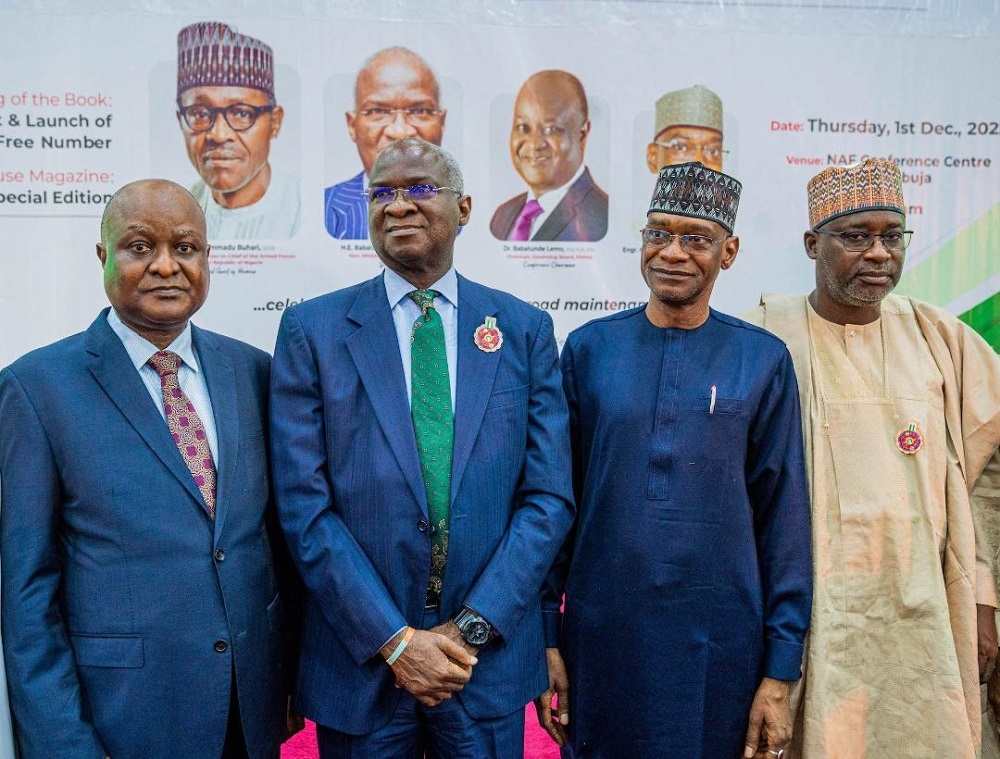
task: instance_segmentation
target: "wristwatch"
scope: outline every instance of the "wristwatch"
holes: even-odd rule
[[[481,616],[466,606],[452,619],[461,633],[464,640],[471,646],[482,647],[492,640],[495,636],[492,626]]]

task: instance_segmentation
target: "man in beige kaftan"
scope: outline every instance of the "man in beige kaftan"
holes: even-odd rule
[[[1000,505],[994,498],[969,496],[985,468],[994,471],[1000,435],[1000,358],[978,335],[944,310],[890,293],[900,276],[908,238],[899,168],[879,158],[855,166],[827,168],[809,182],[810,230],[803,235],[807,255],[816,262],[816,288],[808,297],[764,296],[753,320],[783,339],[792,353],[799,385],[813,516],[814,599],[802,681],[793,697],[797,704],[795,738],[788,757],[808,759],[974,759],[981,744],[980,681],[996,657],[995,594],[985,512]]]

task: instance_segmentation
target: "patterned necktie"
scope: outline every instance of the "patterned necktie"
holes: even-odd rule
[[[158,351],[146,362],[153,367],[160,376],[164,412],[169,430],[204,499],[210,518],[215,518],[217,473],[203,424],[190,401],[179,385],[178,369],[183,360],[176,353],[169,351]]]
[[[422,314],[414,324],[411,336],[411,411],[431,523],[431,568],[427,596],[427,605],[438,605],[440,598],[448,549],[449,513],[454,426],[448,368],[442,319],[434,307],[434,299],[439,293],[432,290],[415,290],[408,295],[421,308]]]
[[[532,221],[543,212],[542,207],[536,199],[530,199],[524,205],[513,227],[508,239],[512,241],[528,241],[530,237]]]

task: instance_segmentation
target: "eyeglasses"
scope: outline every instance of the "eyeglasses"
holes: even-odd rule
[[[709,159],[719,159],[723,155],[730,152],[717,145],[702,145],[690,143],[684,140],[678,139],[674,139],[667,142],[654,142],[654,144],[667,150],[675,156],[679,158],[689,159],[693,158],[700,152],[703,157]]]
[[[211,130],[216,123],[218,116],[222,114],[227,125],[234,131],[240,132],[248,130],[254,125],[261,114],[273,111],[276,105],[255,106],[243,103],[237,103],[224,107],[216,107],[199,104],[187,106],[178,106],[179,112],[187,126],[192,132],[205,132]]]
[[[643,246],[652,249],[660,249],[668,247],[676,238],[682,250],[690,254],[707,252],[715,245],[729,238],[727,237],[716,240],[706,236],[697,234],[673,234],[660,229],[650,228],[642,228],[641,235]]]
[[[401,114],[406,122],[413,125],[427,124],[432,122],[444,112],[440,109],[423,107],[393,108],[376,107],[359,110],[357,114],[373,124],[380,125],[386,125],[393,121],[397,113]]]
[[[378,205],[387,205],[391,203],[401,194],[405,200],[416,203],[428,201],[434,198],[441,190],[449,190],[460,196],[461,190],[455,188],[425,184],[418,184],[412,186],[395,188],[381,186],[369,187],[365,193],[370,203]]]
[[[863,252],[868,250],[873,246],[876,239],[881,240],[883,247],[888,251],[901,251],[906,249],[911,241],[912,231],[903,231],[889,232],[882,234],[875,234],[858,231],[852,231],[838,232],[813,229],[812,232],[816,234],[838,237],[844,249],[851,252]]]

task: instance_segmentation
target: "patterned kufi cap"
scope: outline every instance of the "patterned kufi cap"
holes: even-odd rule
[[[895,163],[882,158],[868,158],[859,163],[847,166],[830,166],[813,177],[809,182],[807,188],[810,227],[814,229],[838,217],[862,211],[877,210],[895,211],[905,215],[906,209],[903,199],[901,171]]]
[[[235,29],[221,22],[202,22],[185,27],[178,34],[178,96],[189,88],[203,86],[222,86],[245,87],[264,91],[270,98],[274,97],[272,48],[259,40],[239,33]]]
[[[729,233],[733,232],[742,186],[739,181],[723,173],[715,171],[698,162],[689,162],[665,167],[660,170],[648,213],[656,212],[704,219],[718,223]]]
[[[700,84],[688,88],[667,93],[658,99],[656,104],[655,135],[659,136],[666,128],[674,126],[691,126],[711,129],[723,133],[723,118],[722,101],[715,93]]]

